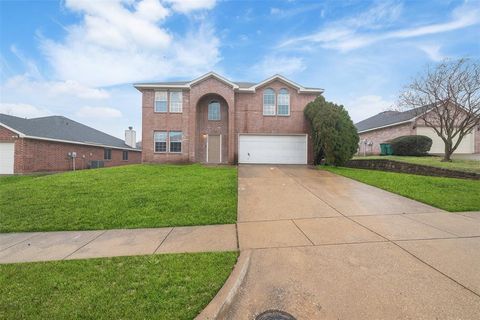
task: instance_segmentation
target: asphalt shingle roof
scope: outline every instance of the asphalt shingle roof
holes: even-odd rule
[[[403,112],[397,111],[385,111],[366,119],[355,124],[356,127],[359,132],[381,127],[387,126],[406,121],[410,120],[414,118],[425,111],[429,107],[427,106],[409,110]]]
[[[32,136],[41,138],[63,140],[73,142],[78,142],[88,144],[132,149],[121,139],[115,137],[62,116],[51,116],[27,119],[4,114],[0,114],[0,123],[5,125],[28,136]]]

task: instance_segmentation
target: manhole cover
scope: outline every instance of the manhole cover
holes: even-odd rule
[[[268,310],[258,315],[255,319],[256,320],[296,320],[296,318],[289,314],[283,311],[277,310]]]

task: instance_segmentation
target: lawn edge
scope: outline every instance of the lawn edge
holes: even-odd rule
[[[225,318],[226,315],[240,288],[244,281],[249,269],[252,250],[247,250],[245,251],[241,251],[233,270],[222,287],[210,302],[195,319],[198,320],[208,320],[212,319]]]

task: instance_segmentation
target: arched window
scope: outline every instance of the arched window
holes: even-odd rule
[[[286,116],[290,115],[290,96],[288,90],[284,88],[283,88],[279,91],[278,95],[277,104],[278,104],[277,109],[278,107],[277,114],[279,115]]]
[[[220,105],[221,104],[217,101],[213,100],[208,105],[208,120],[212,121],[216,121],[221,120]]]
[[[275,115],[275,92],[272,88],[268,88],[264,90],[263,97],[263,115]]]

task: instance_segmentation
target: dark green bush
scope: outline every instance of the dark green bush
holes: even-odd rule
[[[355,127],[347,112],[342,105],[337,105],[331,102],[327,102],[323,96],[319,96],[318,98],[308,104],[305,109],[304,113],[310,123],[314,152],[314,162],[318,165],[323,157],[326,163],[337,166],[342,165],[351,158],[356,153],[358,146],[359,138]]]
[[[392,144],[393,153],[394,155],[409,156],[422,156],[427,154],[430,149],[432,145],[432,139],[426,136],[420,135],[411,135],[405,136],[398,137],[390,141],[391,146]]]

